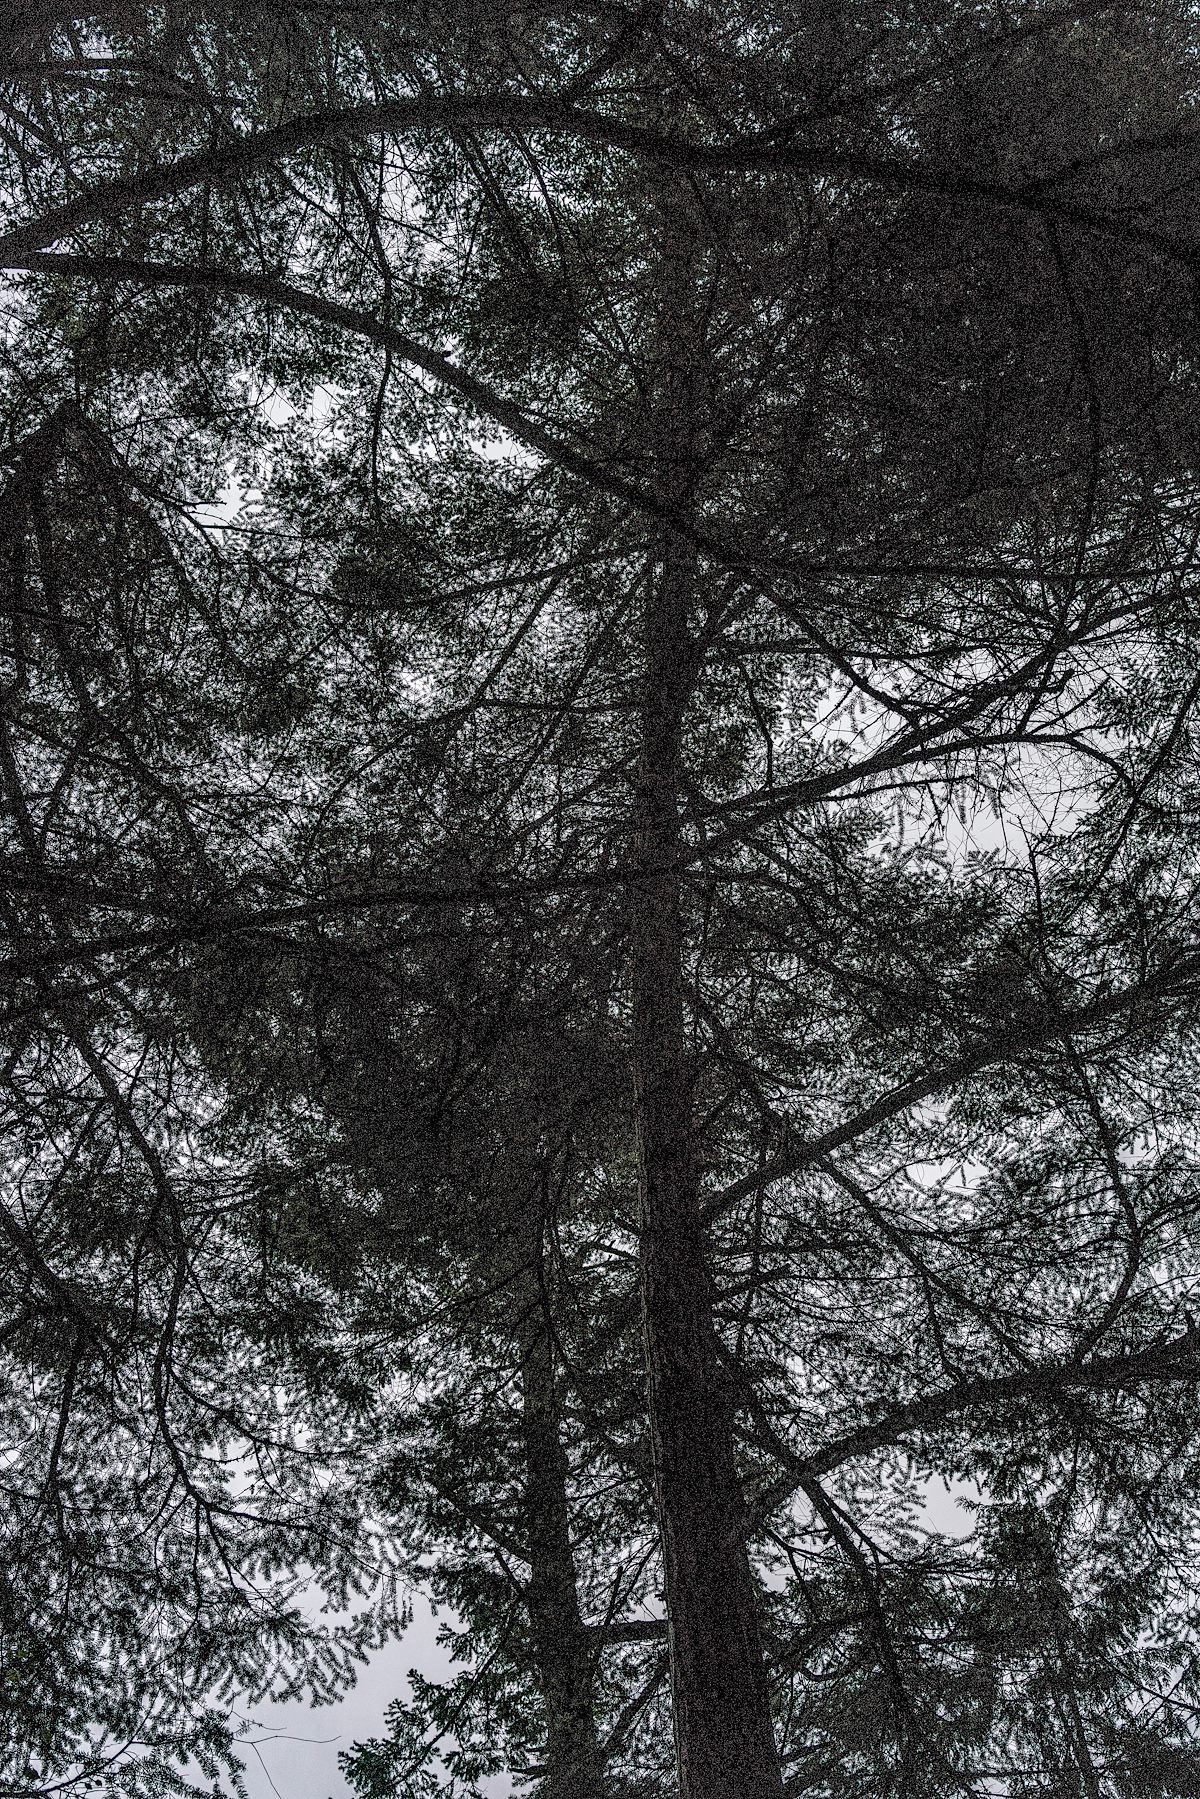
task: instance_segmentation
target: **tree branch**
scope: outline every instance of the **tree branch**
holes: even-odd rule
[[[714,174],[801,173],[858,181],[890,189],[1072,225],[1090,234],[1150,251],[1192,273],[1196,270],[1200,247],[1170,232],[1140,225],[1046,193],[1046,184],[1060,177],[1051,172],[1040,184],[1017,187],[898,157],[841,150],[829,145],[774,144],[761,136],[736,138],[723,143],[701,143],[575,106],[560,97],[501,92],[481,95],[431,94],[295,117],[272,129],[224,141],[168,164],[110,180],[13,228],[0,237],[0,258],[39,249],[92,222],[112,220],[131,208],[168,198],[201,185],[224,182],[280,159],[366,136],[426,131],[498,130],[552,133],[649,158],[677,169]],[[1184,129],[1155,136],[1153,148],[1176,148],[1195,141],[1195,134]],[[1140,139],[1119,147],[1124,155],[1138,155]]]
[[[0,237],[0,268],[189,288],[256,299],[332,325],[372,343],[428,375],[503,428],[518,442],[595,488],[625,502],[696,547],[713,565],[735,574],[760,576],[766,571],[782,577],[979,579],[1046,582],[1056,571],[999,561],[961,562],[908,560],[890,565],[850,551],[824,558],[773,555],[760,549],[744,549],[697,526],[649,490],[616,473],[541,424],[495,388],[393,326],[363,312],[270,275],[211,266],[153,262],[134,258],[67,253],[7,252]],[[1070,570],[1072,581],[1144,578],[1159,570]]]
[[[705,1216],[710,1223],[765,1186],[809,1168],[826,1156],[935,1095],[946,1092],[973,1075],[1040,1048],[1058,1037],[1067,1037],[1115,1021],[1147,1003],[1190,991],[1200,983],[1200,951],[1188,949],[1140,982],[1102,996],[1073,1012],[1050,1010],[1034,1025],[1022,1031],[1003,1029],[953,1061],[924,1072],[884,1094],[857,1113],[817,1137],[805,1139],[779,1153],[766,1167],[739,1178],[709,1200]]]
[[[804,1481],[830,1474],[846,1462],[898,1443],[907,1436],[925,1431],[965,1413],[994,1410],[1005,1405],[1027,1403],[1048,1405],[1070,1392],[1131,1388],[1150,1382],[1192,1382],[1200,1380],[1200,1340],[1192,1330],[1150,1347],[1081,1363],[1068,1360],[1048,1361],[1009,1375],[970,1378],[900,1404],[870,1424],[861,1425],[801,1456],[780,1440],[772,1448],[788,1470],[788,1476],[768,1488],[754,1503],[755,1516],[761,1519],[797,1489],[807,1491]]]

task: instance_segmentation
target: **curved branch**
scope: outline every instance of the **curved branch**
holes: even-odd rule
[[[771,1447],[788,1472],[759,1496],[753,1507],[760,1520],[797,1490],[808,1491],[805,1482],[834,1472],[846,1462],[896,1444],[911,1435],[929,1430],[958,1416],[1024,1403],[1049,1405],[1070,1392],[1118,1390],[1156,1382],[1186,1383],[1200,1381],[1200,1341],[1193,1330],[1160,1344],[1087,1362],[1055,1361],[1035,1365],[1009,1375],[968,1378],[896,1406],[872,1423],[861,1425],[802,1456],[780,1440]]]
[[[428,375],[503,428],[516,440],[595,488],[621,500],[695,546],[714,565],[734,574],[761,576],[764,571],[790,577],[994,579],[1043,582],[1055,578],[1055,570],[1029,568],[1002,561],[960,562],[916,561],[888,564],[850,553],[829,558],[774,556],[759,549],[744,550],[702,529],[644,487],[621,476],[541,424],[494,387],[402,331],[362,311],[270,275],[211,266],[145,261],[138,258],[51,252],[16,252],[6,248],[7,240],[0,238],[0,268],[187,288],[256,299],[326,323],[368,341]],[[1071,579],[1113,581],[1113,569],[1071,571]],[[1159,571],[1123,570],[1123,579]]]
[[[295,117],[272,129],[225,141],[169,164],[105,182],[0,234],[0,256],[37,250],[86,225],[200,186],[225,181],[282,158],[367,136],[412,132],[492,129],[547,132],[652,159],[672,167],[711,174],[800,173],[858,181],[890,189],[1072,225],[1090,234],[1149,251],[1193,273],[1200,257],[1200,246],[1169,232],[1135,224],[1047,193],[1044,185],[1016,187],[895,156],[850,152],[826,145],[779,145],[760,136],[736,138],[723,143],[700,143],[573,105],[560,97],[499,92],[485,95],[431,94]],[[1183,130],[1155,135],[1154,147],[1177,148],[1196,134]],[[1136,155],[1141,140],[1131,140],[1121,151]]]

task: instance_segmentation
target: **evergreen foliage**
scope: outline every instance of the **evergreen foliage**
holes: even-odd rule
[[[0,1211],[0,1795],[240,1791],[234,1708],[269,1694],[334,1697],[420,1589],[443,1605],[460,1672],[414,1683],[344,1766],[361,1799],[479,1793],[494,1774],[549,1799],[1187,1795],[1199,1790],[1196,1082],[1200,146],[1197,18],[1184,0],[788,5],[264,4],[199,8],[167,0],[75,13],[37,4],[0,10],[0,146],[5,192],[0,514],[4,1193]],[[944,1482],[961,1496],[959,1531],[932,1522]],[[312,1622],[313,1586],[350,1622]]]

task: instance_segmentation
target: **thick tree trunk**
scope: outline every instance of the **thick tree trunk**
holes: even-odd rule
[[[677,536],[667,532],[644,616],[644,687],[632,905],[632,1022],[636,1124],[639,1161],[642,1305],[657,1509],[664,1565],[675,1739],[681,1799],[779,1799],[783,1787],[770,1719],[755,1588],[747,1556],[744,1514],[732,1447],[731,1419],[720,1375],[699,1201],[689,1061],[685,1040],[679,801],[683,722],[693,677],[689,621],[698,575],[695,552]],[[657,396],[651,427],[657,492],[675,510],[687,509],[694,489],[703,384],[702,344],[695,324],[697,267],[689,207],[675,182],[666,179],[659,214],[661,324]]]
[[[522,1347],[522,1430],[525,1466],[524,1521],[531,1570],[527,1606],[538,1684],[546,1711],[545,1776],[538,1789],[541,1799],[603,1799],[602,1763],[594,1714],[594,1659],[579,1607],[575,1561],[570,1536],[567,1497],[568,1463],[561,1439],[553,1344],[543,1302],[542,1261],[542,1223],[539,1215],[526,1330]]]

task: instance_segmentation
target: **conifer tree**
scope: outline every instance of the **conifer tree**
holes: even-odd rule
[[[797,1790],[1188,1791],[1197,1669],[1188,1601],[1194,1395],[1192,1137],[1194,569],[1194,22],[1183,6],[739,12],[695,3],[574,15],[475,7],[34,14],[4,32],[11,221],[0,254],[15,283],[8,416],[10,1098],[18,1200],[6,1213],[7,1343],[31,1372],[18,1411],[13,1614],[30,1643],[46,1566],[76,1599],[97,1532],[149,1541],[177,1490],[211,1530],[186,1579],[201,1660],[123,1656],[121,1628],[77,1615],[54,1658],[14,1658],[22,1716],[73,1681],[98,1630],[103,1674],[18,1762],[18,1791],[69,1768],[95,1717],[124,1729],[163,1666],[176,1671],[174,1729],[280,1625],[225,1631],[228,1587],[279,1568],[281,1526],[343,1582],[365,1543],[353,1502],[330,1533],[322,1478],[230,1541],[198,1469],[207,1452],[297,1455],[228,1391],[279,1392],[344,1466],[355,1417],[379,1425],[416,1338],[379,1290],[385,1269],[463,1302],[500,1280],[507,1301],[437,1341],[424,1425],[438,1458],[457,1441],[448,1402],[506,1371],[448,1503],[470,1525],[520,1511],[519,1626],[488,1636],[489,1594],[458,1586],[520,1755],[538,1738],[549,1791],[637,1782],[689,1798]],[[566,1168],[588,1332],[617,1346],[619,1412],[554,1341],[564,1304],[528,1284],[545,1261],[547,1168]],[[588,1614],[601,1581],[639,1542],[652,1496],[676,1763],[638,1736],[658,1700],[655,1617]],[[166,1497],[108,1473],[94,1443],[118,1413],[163,1462]],[[922,1527],[922,1491],[939,1474],[977,1493],[977,1529],[960,1543]],[[245,498],[209,551],[186,519],[219,471]],[[409,1718],[401,1755],[378,1743],[351,1764],[366,1793],[408,1778]],[[175,1563],[147,1558],[143,1607],[180,1605]],[[377,1484],[403,1533],[426,1498],[397,1477]],[[123,1367],[141,1368],[142,1409],[118,1397]],[[68,1470],[93,1524],[67,1526]],[[508,1486],[478,1460],[490,1427]]]

